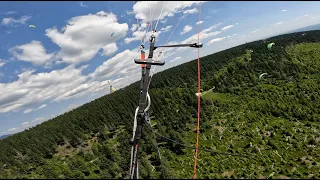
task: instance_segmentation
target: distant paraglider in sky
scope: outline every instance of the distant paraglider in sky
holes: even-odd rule
[[[34,25],[29,25],[29,28],[34,28],[35,32],[36,30],[36,26]]]
[[[276,44],[273,42],[271,44],[270,42],[267,46],[268,49],[270,50],[272,47],[273,46]]]
[[[110,94],[114,93],[116,90],[113,86],[112,88],[112,86],[108,80],[108,84],[110,85]]]
[[[259,79],[258,77],[259,81],[260,81],[262,77],[263,76],[268,74],[266,73],[261,73],[263,74],[259,75]]]
[[[111,38],[113,39],[113,43],[117,44],[116,43],[116,35],[118,35],[114,32],[112,33],[111,34]]]
[[[114,31],[111,35],[111,36],[115,41],[115,34]]]

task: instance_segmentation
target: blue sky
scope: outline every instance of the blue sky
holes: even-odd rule
[[[192,43],[197,42],[199,1],[171,2],[173,1],[159,2],[154,1],[146,2],[65,2],[0,2],[0,135],[16,133],[59,115],[69,110],[109,93],[108,81],[117,89],[122,88],[140,79],[140,66],[134,64],[133,59],[139,57],[138,48],[141,43],[140,37],[146,33],[151,12],[153,29],[158,22],[156,44]],[[295,1],[291,2],[229,2],[204,2],[201,9],[200,38],[204,46],[200,51],[201,56],[206,55],[248,42],[287,32],[299,28],[320,23],[320,2]],[[155,72],[195,59],[198,53],[193,50],[178,47],[173,49],[163,49],[160,59],[166,61],[166,66],[154,69]],[[28,27],[32,24],[36,25],[35,29]],[[149,31],[144,38],[149,39]],[[162,50],[157,49],[155,56]],[[145,45],[148,49],[148,39]],[[168,39],[171,33],[174,34]],[[137,17],[139,22],[137,27]]]

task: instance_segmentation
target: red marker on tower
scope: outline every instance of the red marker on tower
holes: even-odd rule
[[[141,60],[145,60],[145,53],[143,49],[144,49],[144,45],[142,45],[140,46],[141,52]],[[141,64],[141,67],[144,68],[146,67],[146,64]]]

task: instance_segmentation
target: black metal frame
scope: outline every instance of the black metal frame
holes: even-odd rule
[[[155,44],[155,37],[153,33],[150,38],[150,45],[148,58],[146,60],[138,59],[134,59],[135,63],[138,64],[145,64],[146,66],[142,68],[142,75],[140,83],[140,95],[138,111],[137,116],[137,123],[135,135],[133,141],[130,141],[130,143],[133,147],[132,160],[133,160],[131,165],[130,163],[130,167],[131,171],[130,174],[130,178],[137,179],[138,179],[138,155],[139,143],[141,138],[142,132],[142,127],[145,117],[145,110],[147,106],[147,98],[149,82],[150,78],[149,79],[150,70],[152,65],[156,65],[161,66],[165,64],[165,62],[157,61],[153,60],[152,57],[153,59],[154,50],[159,47],[190,47],[201,48],[203,44],[196,44],[198,43],[190,44],[182,44],[174,45],[160,46],[156,47]],[[142,49],[141,51],[143,51],[143,44],[142,47],[141,45]],[[133,177],[132,175],[133,172]]]

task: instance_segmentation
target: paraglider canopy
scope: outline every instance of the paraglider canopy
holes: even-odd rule
[[[110,86],[110,93],[114,93],[116,90],[114,87]]]
[[[262,76],[267,75],[267,73],[261,73],[263,74],[259,75],[259,82],[261,80]]]
[[[34,31],[36,31],[36,26],[31,24],[30,26],[29,24],[29,28],[34,28]]]
[[[270,42],[267,46],[268,49],[270,50],[272,47],[273,46],[276,44],[273,42],[271,44]]]
[[[114,40],[115,38],[115,33],[113,33],[115,32],[111,33],[111,36]]]
[[[107,81],[110,86],[110,93],[115,93],[113,92],[117,91],[117,89],[113,87],[112,86],[109,80]]]

